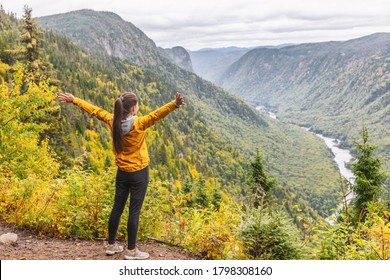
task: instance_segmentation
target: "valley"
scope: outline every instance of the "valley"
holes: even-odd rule
[[[260,47],[248,51],[238,58],[218,72],[218,67],[210,68],[215,72],[210,75],[215,83],[227,90],[241,97],[254,106],[263,105],[273,110],[282,121],[312,128],[316,132],[327,136],[341,139],[348,148],[352,147],[354,141],[359,141],[359,133],[364,126],[368,128],[372,141],[378,148],[377,154],[382,157],[387,173],[390,169],[390,51],[390,33],[379,33],[343,42],[331,42],[315,43],[286,46],[279,48]],[[203,61],[192,55],[195,60],[194,65]]]
[[[51,250],[67,245],[62,240],[77,240],[71,244],[96,250],[107,235],[107,226],[115,193],[117,168],[112,147],[112,132],[104,123],[72,105],[58,102],[59,93],[68,92],[111,113],[120,93],[130,91],[136,93],[139,107],[138,116],[143,116],[171,101],[177,91],[184,94],[185,105],[147,130],[146,142],[151,160],[148,187],[142,210],[137,237],[152,253],[153,260],[162,257],[208,259],[388,259],[390,240],[388,236],[389,222],[388,158],[389,154],[389,88],[390,80],[389,33],[380,33],[344,42],[332,42],[247,48],[204,49],[199,51],[188,51],[182,47],[161,48],[139,28],[112,12],[100,12],[86,9],[32,19],[30,8],[26,7],[23,19],[17,19],[13,13],[7,13],[0,6],[0,224],[4,229],[18,232],[25,240],[25,249],[30,250],[31,239],[42,248],[52,242]],[[353,167],[356,180],[353,187],[355,198],[351,206],[337,213],[334,223],[327,223],[327,219],[339,205],[344,205],[339,173],[351,178],[351,173],[347,166],[352,154],[357,160]],[[7,258],[33,258],[25,251],[14,255],[12,245],[2,245]],[[190,255],[148,244],[149,239],[181,248]],[[61,258],[101,258],[99,253],[63,254]],[[118,239],[125,242],[127,234],[126,220],[122,218],[118,230]],[[52,253],[37,252],[41,258],[55,258]],[[18,229],[30,232],[26,238]],[[123,215],[128,216],[129,207],[125,207]],[[376,155],[383,156],[383,164],[377,159]]]

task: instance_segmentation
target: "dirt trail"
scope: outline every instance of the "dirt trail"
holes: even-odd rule
[[[106,241],[102,240],[85,240],[76,238],[64,239],[55,238],[44,236],[39,237],[27,231],[17,230],[14,226],[0,222],[0,235],[11,232],[18,235],[17,243],[12,245],[7,245],[0,243],[0,259],[3,260],[123,260],[123,253],[117,254],[113,256],[106,256],[105,251]],[[200,256],[189,254],[177,248],[160,244],[154,241],[136,243],[140,250],[148,252],[151,260],[192,260],[201,259]],[[120,242],[123,246],[126,242]]]

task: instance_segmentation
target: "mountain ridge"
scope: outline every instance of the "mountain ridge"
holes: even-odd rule
[[[278,116],[281,120],[309,127],[322,134],[339,138],[346,141],[350,147],[354,141],[359,139],[359,131],[364,125],[368,127],[374,143],[379,147],[378,152],[383,157],[388,171],[390,158],[389,112],[390,96],[390,33],[377,33],[348,41],[317,43],[310,43],[285,47],[280,49],[270,49],[260,48],[249,51],[220,75],[217,84],[243,98],[252,104],[266,106],[277,112]]]
[[[132,23],[124,21],[120,16],[112,12],[101,12],[97,13],[90,9],[82,9],[84,10],[73,11],[56,15],[36,18],[43,28],[56,30],[59,34],[66,35],[79,46],[91,52],[106,52],[111,55],[124,59],[129,59],[134,63],[141,66],[151,66],[150,62],[162,59],[158,54],[156,44],[150,39],[139,29],[135,27]],[[140,45],[147,50],[143,56],[136,53]],[[83,38],[85,30],[91,34],[86,42]],[[121,41],[116,39],[121,37]],[[73,32],[68,32],[69,29]]]

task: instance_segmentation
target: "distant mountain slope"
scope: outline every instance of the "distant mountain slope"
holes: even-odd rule
[[[243,48],[229,47],[231,48],[209,49],[203,49],[196,51],[189,51],[195,73],[205,79],[210,81],[214,81],[218,78],[221,73],[225,72],[230,65],[235,62],[246,53],[252,49],[248,48]]]
[[[369,36],[344,42],[331,42],[311,44],[305,44],[275,49],[260,48],[250,51],[228,68],[218,80],[220,85],[251,103],[270,107],[277,111],[278,117],[283,120],[311,127],[317,131],[328,135],[332,135],[346,140],[351,144],[353,140],[360,140],[358,133],[365,123],[375,144],[379,146],[379,153],[383,157],[389,171],[390,153],[390,33],[380,33]]]
[[[178,46],[169,49],[159,48],[158,48],[161,54],[167,58],[172,62],[183,69],[188,71],[190,72],[194,72],[191,59],[189,54],[185,48]]]
[[[272,121],[267,116],[260,113],[240,99],[191,73],[180,68],[160,54],[155,44],[133,25],[120,19],[116,14],[86,10],[47,17],[38,18],[42,27],[56,31],[70,38],[78,45],[89,51],[105,51],[110,54],[126,59],[131,63],[136,63],[159,76],[148,82],[152,83],[161,79],[157,84],[167,84],[174,90],[182,91],[186,96],[187,110],[202,120],[196,140],[207,146],[206,132],[210,130],[224,141],[231,144],[249,159],[256,152],[256,147],[260,147],[272,173],[279,178],[280,184],[285,188],[294,191],[300,199],[304,199],[310,202],[311,206],[319,211],[322,215],[337,203],[337,195],[334,191],[337,187],[337,172],[329,154],[324,145],[320,140],[298,128]],[[222,150],[217,152],[210,143],[210,150],[207,154],[212,154],[211,158],[207,157],[201,158],[206,166],[209,159],[225,157],[226,153]],[[165,95],[173,93],[161,91],[156,92],[152,90],[145,93],[152,98],[154,94]],[[222,171],[231,167],[231,163],[227,161],[218,168]],[[192,125],[193,119],[189,118],[182,121]],[[123,34],[123,39],[117,34]]]

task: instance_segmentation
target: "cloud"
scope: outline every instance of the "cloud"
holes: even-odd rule
[[[157,0],[128,1],[122,0],[61,0],[57,1],[47,0],[8,0],[3,5],[5,9],[12,10],[21,16],[24,3],[32,7],[35,16],[48,15],[86,8],[102,11],[111,11],[120,15],[124,20],[132,22],[143,31],[160,46],[169,47],[180,45],[190,49],[194,49],[206,47],[251,46],[269,44],[294,43],[333,40],[344,40],[377,32],[390,32],[390,6],[387,0],[303,0],[299,1],[285,0],[199,0],[195,1]]]

